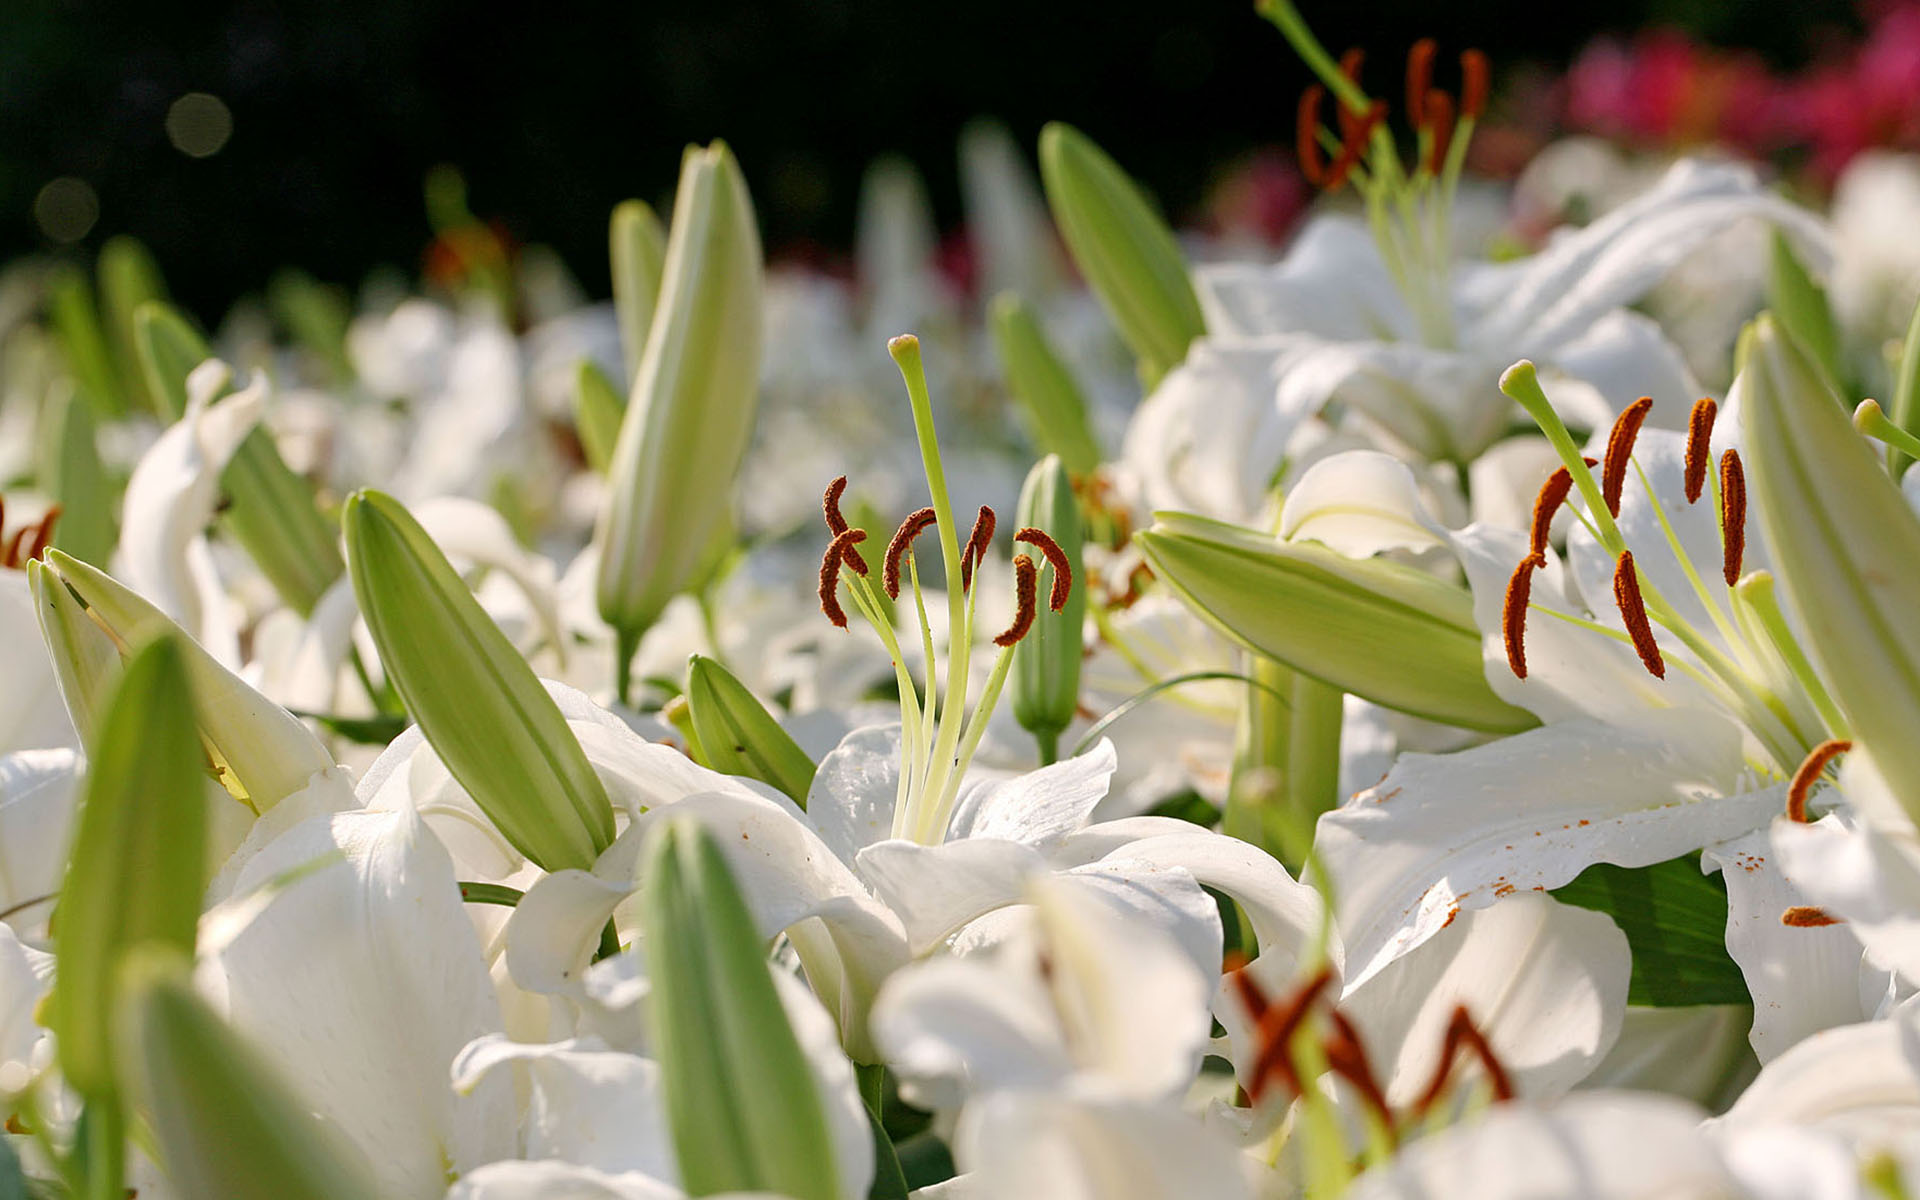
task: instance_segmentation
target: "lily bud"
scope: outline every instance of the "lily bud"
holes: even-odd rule
[[[1907,810],[1920,817],[1920,744],[1912,735],[1920,714],[1920,518],[1916,518],[1804,351],[1765,314],[1750,329],[1741,409],[1747,478],[1781,586],[1803,620],[1805,641],[1835,702]]]
[[[85,619],[106,633],[122,656],[153,638],[170,634],[178,639],[195,698],[200,737],[228,789],[260,813],[309,785],[315,774],[334,769],[331,754],[297,718],[243,682],[190,638],[158,608],[105,573],[54,549],[30,576],[42,625],[70,714],[84,733],[85,714],[100,709],[101,670],[97,645],[76,632],[79,619],[67,603],[70,596],[86,607]]]
[[[40,486],[59,505],[60,513],[52,543],[82,559],[102,562],[111,554],[117,538],[114,510],[117,492],[108,479],[97,448],[95,420],[89,407],[68,388],[58,388],[49,396],[41,415]]]
[[[158,1160],[179,1195],[234,1200],[372,1200],[377,1195],[361,1161],[327,1125],[317,1120],[261,1055],[211,1010],[191,987],[187,961],[151,952],[133,957],[123,974],[119,1012],[122,1075],[156,1137]]]
[[[91,739],[97,715],[121,669],[120,653],[112,637],[91,619],[84,605],[44,563],[34,559],[25,564],[37,619],[69,717],[84,742]]]
[[[1812,363],[1822,372],[1829,391],[1836,390],[1843,379],[1839,336],[1826,291],[1813,279],[1792,249],[1783,233],[1776,228],[1771,234],[1771,250],[1768,281],[1768,301],[1778,325],[1797,342]]]
[[[1161,514],[1153,527],[1135,536],[1152,568],[1202,618],[1238,643],[1344,691],[1409,714],[1466,728],[1499,733],[1516,732],[1537,725],[1536,717],[1500,699],[1486,682],[1481,644],[1468,592],[1420,571],[1382,559],[1353,559],[1312,543],[1282,542],[1248,530],[1185,514]]]
[[[403,506],[385,494],[363,490],[349,497],[343,515],[352,585],[388,677],[447,769],[510,843],[543,870],[589,869],[614,838],[612,809],[604,788],[559,709],[518,651],[487,615],[427,533]]]
[[[700,570],[711,560],[713,540],[729,520],[733,484],[755,422],[762,329],[762,258],[752,205],[740,170],[724,143],[688,151],[683,162],[657,310],[615,448],[607,497],[594,536],[599,555],[597,597],[600,613],[631,648],[674,595],[698,583]]]
[[[714,839],[690,819],[667,820],[650,838],[643,869],[641,913],[651,990],[649,1010],[651,1042],[659,1057],[665,1106],[685,1189],[694,1196],[733,1191],[771,1192],[801,1200],[839,1200],[839,1180],[827,1118],[810,1067],[774,986],[762,937]]]
[[[141,370],[151,393],[156,397],[162,416],[169,420],[177,420],[185,413],[189,397],[186,380],[193,370],[212,355],[211,349],[197,331],[174,308],[162,301],[154,300],[141,305],[134,313],[134,346]]]
[[[1085,600],[1085,585],[1071,587],[1060,610],[1039,604],[1032,630],[1015,648],[1010,682],[1012,710],[1019,724],[1037,738],[1042,762],[1051,762],[1056,758],[1058,738],[1078,712]],[[1060,456],[1049,455],[1034,466],[1025,480],[1018,502],[1019,527],[1040,529],[1051,535],[1074,570],[1081,565],[1083,540],[1079,504]]]
[[[206,878],[204,775],[186,659],[179,637],[161,636],[148,642],[132,655],[88,743],[89,758],[70,859],[54,922],[57,968],[50,1027],[55,1031],[61,1067],[68,1082],[89,1100],[110,1100],[116,1089],[112,1021],[117,971],[130,948],[153,942],[191,958]]]
[[[634,198],[616,206],[611,216],[609,235],[612,280],[617,319],[626,369],[625,384],[630,388],[635,382],[645,349],[659,294],[666,254],[666,235],[659,219],[649,205]]]
[[[610,466],[624,411],[624,404],[619,394],[600,368],[591,361],[583,360],[578,370],[575,403],[576,431],[589,466],[603,477]]]
[[[1097,294],[1137,360],[1148,389],[1185,357],[1189,343],[1205,333],[1204,319],[1181,252],[1173,234],[1143,190],[1116,163],[1079,130],[1056,121],[1042,129],[1039,152],[1044,186],[1054,218],[1080,271]]]
[[[803,809],[817,766],[746,688],[716,660],[696,654],[690,660],[686,697],[695,734],[708,766],[723,773],[755,779],[777,788]]]
[[[1086,401],[1073,375],[1059,358],[1029,306],[1016,294],[1006,293],[994,298],[990,312],[992,333],[1011,396],[1018,403],[1031,437],[1043,453],[1057,455],[1073,475],[1086,476],[1096,469],[1105,458],[1090,425]]]

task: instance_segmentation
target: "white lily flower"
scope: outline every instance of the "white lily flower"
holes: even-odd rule
[[[955,1160],[964,1174],[919,1194],[930,1200],[984,1200],[988,1197],[1058,1197],[1062,1200],[1155,1200],[1174,1195],[1202,1200],[1241,1200],[1252,1195],[1237,1149],[1225,1136],[1175,1107],[1121,1099],[1078,1099],[1042,1091],[1013,1090],[994,1093],[966,1109],[954,1135]]]

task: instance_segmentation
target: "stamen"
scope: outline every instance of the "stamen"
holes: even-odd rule
[[[1344,53],[1339,64],[1341,73],[1358,88],[1361,67],[1364,63],[1365,53],[1362,48],[1354,47]],[[1352,138],[1362,115],[1350,109],[1336,98],[1335,110],[1343,141]]]
[[[1032,559],[1024,554],[1014,559],[1017,611],[1012,624],[1003,632],[994,638],[994,644],[1003,648],[1015,645],[1030,631],[1036,616],[1037,569]]]
[[[1433,38],[1422,38],[1413,45],[1408,53],[1406,72],[1406,93],[1407,119],[1415,129],[1421,128],[1424,123],[1423,106],[1431,84],[1432,63],[1437,50],[1437,44]]]
[[[1386,117],[1386,104],[1381,101],[1374,101],[1369,110],[1344,140],[1340,154],[1327,173],[1323,188],[1329,192],[1338,190],[1364,154],[1367,142],[1374,130]]]
[[[990,507],[982,505],[979,510],[968,541],[961,554],[961,578],[963,591],[971,588],[974,569],[985,558],[996,529],[996,516]]]
[[[1743,465],[1736,450],[1729,449],[1722,454],[1719,466],[1721,493],[1721,526],[1723,546],[1723,577],[1728,587],[1732,587],[1740,578],[1745,539],[1746,493]]]
[[[1323,85],[1313,84],[1302,93],[1297,112],[1296,135],[1296,150],[1302,172],[1310,184],[1318,186],[1324,182],[1326,170],[1319,143],[1319,111],[1324,93]]]
[[[1803,906],[1791,906],[1782,913],[1781,921],[1784,926],[1803,928],[1819,928],[1843,923],[1843,919],[1835,916],[1816,906]]]
[[[1545,482],[1537,495],[1532,515],[1530,538],[1530,552],[1536,555],[1543,555],[1548,546],[1552,521],[1569,494],[1572,486],[1572,477],[1567,467],[1561,465]],[[1586,466],[1592,467],[1597,461],[1589,457],[1582,457]]]
[[[29,560],[41,560],[50,545],[55,525],[62,513],[62,507],[57,504],[50,506],[37,527],[33,541],[21,562]]]
[[[1439,175],[1445,160],[1454,128],[1454,106],[1452,98],[1447,92],[1436,89],[1429,93],[1422,110],[1426,115],[1431,136],[1425,168],[1430,175]]]
[[[1311,1007],[1333,980],[1330,968],[1323,968],[1283,1001],[1266,1007],[1259,1015],[1254,1037],[1259,1048],[1250,1075],[1247,1094],[1256,1104],[1264,1093],[1269,1078],[1277,1074],[1295,1096],[1303,1091],[1289,1052],[1289,1043]]]
[[[834,536],[825,552],[820,570],[818,592],[821,609],[832,624],[843,629],[848,627],[847,615],[837,599],[837,588],[840,567],[848,547],[867,538],[865,530],[849,529]]]
[[[1533,571],[1546,566],[1543,553],[1535,552],[1522,560],[1510,578],[1505,594],[1502,619],[1504,640],[1510,670],[1519,680],[1527,677],[1524,641],[1526,617],[1530,601],[1531,579]]]
[[[901,567],[902,559],[916,537],[937,521],[934,508],[924,507],[910,514],[898,528],[889,543],[883,563],[883,586],[889,599],[897,599],[901,588]]]
[[[846,475],[840,475],[829,484],[823,497],[823,513],[831,534],[837,536],[846,531],[849,527],[840,510],[839,503],[848,483]],[[845,552],[847,562],[863,575],[868,574],[868,568],[857,550],[849,546]]]
[[[1461,117],[1468,121],[1476,121],[1483,114],[1490,89],[1490,72],[1488,58],[1479,50],[1470,48],[1462,53],[1460,59],[1463,80],[1461,98]]]
[[[1844,739],[1830,739],[1816,746],[1802,762],[1792,777],[1789,788],[1786,815],[1790,820],[1801,823],[1808,822],[1807,805],[1813,789],[1829,764],[1836,758],[1852,749],[1852,742]]]
[[[1717,412],[1716,402],[1708,397],[1703,397],[1695,403],[1690,413],[1684,463],[1684,487],[1688,504],[1696,503],[1703,491],[1710,451],[1710,439]]]
[[[1618,559],[1613,577],[1613,588],[1615,599],[1628,633],[1645,669],[1656,678],[1665,678],[1664,662],[1647,615],[1631,551],[1623,550]]]
[[[1452,1076],[1454,1063],[1461,1048],[1466,1048],[1476,1056],[1486,1074],[1496,1100],[1502,1102],[1511,1100],[1515,1094],[1510,1078],[1489,1044],[1473,1022],[1465,1005],[1457,1005],[1445,1033],[1441,1057],[1429,1085],[1415,1105],[1415,1115],[1422,1118],[1440,1098]]]
[[[1024,527],[1015,533],[1015,541],[1035,546],[1045,557],[1053,572],[1049,603],[1050,611],[1061,612],[1069,598],[1073,577],[1072,567],[1063,550],[1054,539],[1041,530],[1031,527]]]
[[[1610,432],[1602,469],[1602,491],[1604,501],[1611,515],[1617,518],[1619,514],[1627,467],[1637,435],[1652,406],[1652,398],[1643,396],[1621,413]]]
[[[1346,1080],[1359,1091],[1364,1101],[1378,1116],[1384,1129],[1391,1130],[1395,1127],[1392,1111],[1378,1077],[1372,1067],[1358,1032],[1344,1014],[1336,1008],[1328,1010],[1334,1030],[1324,1041],[1323,1049],[1330,1069]]]

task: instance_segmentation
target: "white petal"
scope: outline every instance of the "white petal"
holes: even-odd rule
[[[1723,1110],[1759,1070],[1748,1041],[1752,1020],[1751,1008],[1743,1004],[1672,1007],[1628,1006],[1612,1051],[1583,1081],[1583,1087],[1594,1089],[1612,1088],[1659,1092],[1685,1099],[1715,1111]]]
[[[507,920],[504,934],[507,966],[516,985],[532,993],[573,995],[577,993],[598,944],[600,933],[617,908],[633,891],[632,882],[611,880],[591,872],[574,869],[545,874],[527,889]]]
[[[13,908],[57,893],[64,871],[69,833],[76,802],[76,784],[81,764],[78,755],[71,749],[25,750],[0,757],[0,908]],[[7,919],[19,929],[30,930],[43,926],[51,910],[42,903]]]
[[[1439,931],[1463,909],[1484,907],[1515,892],[1558,888],[1598,861],[1643,867],[1753,829],[1779,808],[1779,789],[1726,795],[1741,775],[1739,730],[1711,713],[1671,709],[1645,732],[1584,720],[1564,721],[1451,755],[1405,754],[1383,782],[1321,817],[1315,841],[1337,897],[1352,987]]]
[[[1287,492],[1278,533],[1285,540],[1316,540],[1345,555],[1362,558],[1393,549],[1423,550],[1440,543],[1430,527],[1434,520],[1421,497],[1411,471],[1403,461],[1377,450],[1346,451],[1320,460],[1302,474]]]
[[[50,989],[54,966],[54,956],[20,943],[12,928],[0,922],[0,1097],[14,1098],[27,1088],[45,1061],[48,1031],[37,1022],[34,1015]]]
[[[1046,1197],[1050,1200],[1160,1200],[1172,1196],[1202,1200],[1237,1200],[1248,1195],[1236,1147],[1176,1107],[1118,1101],[1102,1102],[1078,1100],[1040,1092],[1006,1091],[966,1107],[953,1140],[957,1165],[976,1176],[979,1194],[1008,1197]]]
[[[1873,962],[1912,981],[1920,980],[1920,848],[1911,836],[1852,825],[1831,814],[1810,825],[1781,819],[1771,825],[1771,841],[1781,869],[1798,889],[1827,911],[1844,919]]]
[[[587,1167],[556,1161],[522,1161],[507,1160],[489,1164],[461,1178],[447,1194],[446,1200],[683,1200],[684,1194],[678,1188],[635,1173],[612,1175]]]
[[[21,750],[77,745],[77,739],[65,709],[52,664],[34,614],[34,602],[24,572],[0,571],[0,661],[7,664],[7,686],[0,690],[0,754]]]
[[[910,965],[890,977],[875,1002],[871,1020],[874,1040],[912,1103],[934,1110],[955,1108],[971,1094],[1005,1088],[1052,1087],[1068,1077],[1073,1067],[1048,992],[1022,962],[1002,963],[987,955],[963,958],[941,957]]]
[[[1714,1123],[1728,1129],[1756,1125],[1786,1125],[1830,1132],[1871,1147],[1920,1134],[1920,1075],[1906,1049],[1898,1021],[1885,1020],[1823,1030],[1801,1041],[1771,1061],[1728,1112]]]
[[[1249,337],[1282,331],[1297,331],[1328,339],[1412,340],[1418,335],[1400,292],[1384,266],[1372,234],[1364,223],[1338,213],[1314,217],[1298,234],[1283,261],[1269,269],[1235,262],[1197,267],[1193,279],[1210,332],[1218,336]]]
[[[534,1159],[555,1158],[609,1172],[639,1172],[666,1183],[677,1182],[678,1174],[660,1087],[660,1069],[655,1061],[608,1049],[590,1039],[545,1045],[513,1043],[501,1035],[489,1035],[466,1046],[451,1065],[452,1087],[463,1095],[473,1094],[501,1065],[524,1064],[533,1096],[528,1117],[527,1156]],[[511,1083],[508,1079],[495,1079],[495,1087]]]
[[[900,839],[880,842],[861,850],[856,861],[862,877],[899,917],[906,930],[910,949],[916,955],[925,954],[969,921],[993,909],[1019,900],[1030,877],[1047,872],[1046,860],[1035,850],[1018,842],[980,837],[931,846]]]
[[[901,758],[901,729],[898,723],[854,729],[821,759],[808,793],[807,814],[825,842],[842,861],[850,863],[861,849],[891,836]]]
[[[1693,403],[1702,391],[1678,350],[1655,321],[1639,313],[1620,308],[1598,318],[1585,331],[1556,349],[1551,360],[1552,369],[1590,384],[1616,413],[1642,395],[1652,397],[1655,403],[1647,419],[1651,428],[1684,428]],[[1565,417],[1573,417],[1550,389],[1557,410]]]
[[[1727,946],[1730,955],[1740,967],[1755,1008],[1750,1042],[1763,1064],[1800,1040],[1822,1029],[1859,1022],[1867,1017],[1860,1000],[1861,943],[1845,923],[1822,927],[1789,927],[1781,918],[1788,908],[1812,904],[1810,899],[1788,880],[1775,859],[1766,829],[1706,848],[1702,861],[1721,870],[1728,892]]]
[[[1112,742],[1104,738],[1087,752],[1011,778],[962,788],[946,835],[949,842],[965,838],[996,838],[1019,842],[1046,853],[1068,834],[1084,826],[1095,807],[1107,794],[1118,759]]]
[[[1717,1140],[1727,1167],[1741,1185],[1748,1200],[1867,1200],[1874,1194],[1862,1178],[1862,1169],[1851,1150],[1839,1139],[1788,1126],[1724,1129]]]

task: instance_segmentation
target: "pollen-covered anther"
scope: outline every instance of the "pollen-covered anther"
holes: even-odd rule
[[[968,540],[961,553],[961,578],[963,590],[970,589],[975,568],[983,561],[992,541],[997,523],[996,515],[989,506],[982,505],[978,512]]]
[[[1371,1064],[1359,1033],[1346,1016],[1333,1007],[1328,1014],[1333,1028],[1324,1040],[1323,1049],[1330,1069],[1356,1089],[1366,1104],[1378,1115],[1383,1129],[1392,1130],[1394,1126],[1392,1110],[1380,1081]]]
[[[1818,906],[1796,905],[1788,908],[1782,913],[1781,923],[1786,926],[1798,928],[1819,928],[1843,923],[1843,919],[1835,916]]]
[[[1054,612],[1061,612],[1070,596],[1073,579],[1072,567],[1064,551],[1054,539],[1044,531],[1031,527],[1024,527],[1016,532],[1014,541],[1036,547],[1044,556],[1053,572],[1049,601],[1049,609]]]
[[[837,599],[839,572],[847,550],[856,543],[865,539],[867,535],[864,530],[848,529],[836,535],[826,549],[820,570],[818,594],[821,610],[831,623],[840,628],[848,628],[847,615]]]
[[[1413,45],[1408,52],[1406,70],[1406,93],[1407,119],[1416,129],[1424,124],[1423,107],[1431,85],[1432,65],[1437,49],[1437,43],[1431,38],[1422,38]]]
[[[1496,1101],[1504,1102],[1512,1099],[1515,1094],[1509,1074],[1463,1005],[1456,1005],[1445,1033],[1441,1055],[1428,1085],[1414,1106],[1415,1118],[1423,1117],[1444,1094],[1453,1074],[1455,1063],[1461,1049],[1469,1050],[1480,1063]]]
[[[1747,498],[1743,464],[1736,450],[1728,449],[1721,457],[1719,467],[1721,498],[1721,527],[1723,550],[1723,577],[1728,587],[1734,586],[1740,578],[1744,551]]]
[[[1464,120],[1475,121],[1483,114],[1490,91],[1490,66],[1486,55],[1481,50],[1470,48],[1461,54],[1462,85],[1460,115]]]
[[[1652,406],[1652,398],[1643,396],[1625,409],[1617,419],[1610,433],[1602,465],[1602,487],[1603,499],[1611,515],[1618,517],[1627,469],[1637,435]]]
[[[1552,523],[1571,491],[1572,479],[1569,469],[1563,466],[1556,469],[1543,484],[1538,493],[1533,507],[1530,534],[1530,552],[1543,555],[1548,546]],[[1582,458],[1587,467],[1595,466],[1596,459]]]
[[[1024,638],[1031,629],[1037,614],[1037,569],[1032,559],[1024,554],[1014,558],[1017,610],[1011,626],[994,638],[994,644],[1001,647],[1011,647]]]
[[[1796,769],[1789,786],[1786,815],[1791,820],[1802,823],[1808,822],[1807,806],[1812,792],[1828,765],[1841,755],[1852,749],[1852,741],[1843,739],[1831,739],[1821,743],[1812,750]]]
[[[1362,48],[1352,47],[1343,54],[1339,64],[1342,75],[1357,87],[1359,83],[1361,70],[1366,55]],[[1353,136],[1361,116],[1342,103],[1336,103],[1336,115],[1343,142]]]
[[[1324,86],[1315,83],[1302,93],[1297,110],[1296,135],[1296,151],[1302,173],[1310,184],[1317,186],[1322,184],[1326,176],[1326,166],[1319,142],[1319,113],[1324,94]]]
[[[1684,490],[1688,504],[1697,502],[1703,491],[1711,450],[1710,446],[1711,436],[1717,414],[1717,403],[1709,397],[1703,397],[1695,403],[1690,412],[1684,462]]]
[[[890,599],[897,599],[901,588],[901,563],[916,537],[936,522],[935,509],[924,507],[910,514],[897,529],[888,545],[883,562],[883,588]]]
[[[831,534],[837,537],[850,527],[840,511],[839,503],[849,482],[845,475],[840,475],[829,484],[823,496],[823,513]],[[862,575],[868,574],[868,568],[858,551],[850,546],[845,551],[847,563]]]
[[[1302,1092],[1301,1083],[1290,1053],[1290,1046],[1293,1036],[1316,1001],[1333,981],[1331,969],[1323,968],[1306,980],[1289,996],[1277,1003],[1267,1005],[1257,1013],[1254,1039],[1257,1051],[1246,1085],[1249,1098],[1257,1103],[1265,1092],[1270,1079],[1277,1075],[1295,1096]],[[1243,971],[1236,979],[1251,982]]]
[[[33,527],[33,539],[17,565],[22,565],[29,560],[41,560],[50,546],[55,526],[62,513],[61,505],[56,504],[49,507],[38,524]]]
[[[1437,89],[1430,91],[1423,105],[1423,112],[1426,118],[1426,128],[1431,135],[1425,167],[1428,173],[1436,176],[1440,174],[1448,152],[1455,124],[1454,103],[1452,97],[1444,91]]]
[[[1526,618],[1530,600],[1532,573],[1546,565],[1544,554],[1536,551],[1521,561],[1510,578],[1505,593],[1502,618],[1504,644],[1510,669],[1516,678],[1524,679],[1528,676],[1524,642]]]
[[[1386,104],[1375,100],[1364,115],[1345,132],[1340,153],[1328,170],[1322,188],[1329,192],[1336,191],[1343,185],[1351,172],[1359,163],[1373,132],[1386,118]]]
[[[1617,561],[1612,583],[1616,604],[1633,645],[1646,670],[1656,678],[1665,678],[1664,661],[1654,636],[1651,624],[1646,612],[1637,572],[1631,551],[1623,551]]]

